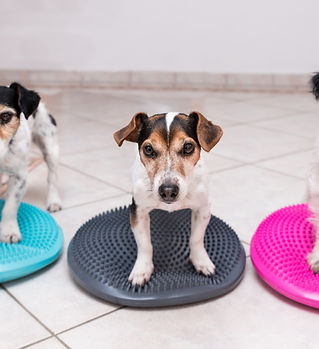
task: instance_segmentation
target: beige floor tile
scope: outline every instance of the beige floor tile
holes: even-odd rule
[[[243,165],[243,163],[239,161],[231,159],[218,155],[214,154],[214,149],[208,154],[204,154],[205,156],[205,162],[209,173],[212,173],[229,169]],[[203,157],[204,150],[202,153],[201,157]]]
[[[298,177],[302,179],[306,179],[309,175],[310,170],[313,164],[315,159],[314,155],[314,151],[306,151],[304,152],[300,152],[295,154],[289,155],[266,161],[262,161],[258,163],[258,167],[259,166],[276,171],[277,171],[293,176]]]
[[[167,348],[212,348],[216,349],[235,348],[270,348],[277,349],[288,348],[295,349],[316,347],[317,330],[316,321],[318,312],[296,304],[278,295],[269,289],[256,275],[249,261],[242,283],[234,291],[218,299],[193,305],[160,309],[123,309],[62,334],[60,336],[70,347],[80,349],[90,347],[98,349],[107,347],[120,349],[129,347],[133,349],[143,346],[150,349]]]
[[[291,114],[291,111],[285,109],[280,107],[266,106],[261,107],[248,101],[244,101],[240,102],[227,100],[228,101],[220,101],[217,103],[213,101],[206,100],[205,106],[204,108],[210,112],[214,121],[214,117],[232,121],[238,123],[244,123],[256,121],[261,120],[267,120],[285,116]]]
[[[1,288],[0,289],[0,349],[14,349],[32,343],[36,341],[50,336],[50,333],[42,326],[30,315],[10,296]]]
[[[246,257],[247,259],[250,255],[250,244],[245,241],[242,240],[241,242],[243,247],[244,247],[245,253],[246,253]]]
[[[212,204],[212,213],[226,221],[237,233],[240,238],[249,243],[259,223],[268,215],[274,211],[284,206],[305,201],[306,186],[303,180],[298,179],[253,166],[245,166],[223,172],[212,174],[210,180]]]
[[[217,115],[211,113],[209,106],[219,104],[224,105],[225,102],[215,98],[213,94],[205,97],[195,93],[188,97],[172,91],[168,94],[166,91],[161,91],[156,94],[145,93],[143,90],[140,94],[130,95],[126,98],[116,95],[108,96],[99,95],[98,99],[88,103],[85,99],[85,97],[81,98],[72,106],[69,104],[61,107],[64,113],[70,113],[89,120],[103,122],[114,127],[114,131],[118,128],[125,126],[130,120],[136,112],[145,112],[150,116],[159,113],[165,113],[171,111],[189,113],[194,110],[199,110],[215,123],[219,123],[222,126],[228,126],[234,124],[234,121],[221,118]]]
[[[109,209],[130,203],[130,196],[126,195],[119,197],[110,199],[79,207],[58,212],[53,216],[61,227],[63,231],[65,239],[63,254],[57,262],[43,270],[22,279],[6,283],[7,289],[49,328],[54,332],[58,332],[74,326],[108,312],[114,310],[116,306],[98,299],[90,295],[75,284],[70,275],[67,263],[67,246],[79,227],[90,218]]]
[[[293,116],[286,117],[273,120],[254,123],[252,125],[269,129],[272,129],[277,131],[282,132],[288,133],[313,139],[318,135],[319,123],[319,105],[317,113],[299,113]]]
[[[58,182],[59,194],[60,192],[63,207],[67,208],[71,206],[87,203],[113,196],[123,194],[123,191],[77,172],[64,166],[59,166],[58,176],[59,174]],[[46,209],[47,177],[47,169],[45,163],[43,163],[36,168],[29,174],[27,184],[27,191],[23,199],[23,201],[33,204],[41,208]]]
[[[254,162],[295,152],[297,151],[308,150],[313,147],[313,141],[303,137],[287,134],[277,131],[264,129],[247,125],[240,125],[227,128],[224,129],[224,134],[221,140],[214,150],[216,154],[244,162]]]
[[[74,113],[63,111],[54,112],[54,118],[57,120],[60,149],[60,154],[70,154],[87,151],[99,148],[106,148],[114,145],[113,132],[114,132],[113,127],[103,123],[90,120]]]
[[[217,91],[219,92],[214,92],[215,97],[218,98],[225,100],[242,101],[250,102],[252,103],[257,100],[261,99],[265,97],[265,93],[260,91],[261,92],[256,92],[248,91],[244,92],[236,91]]]
[[[131,192],[132,188],[131,180],[132,172],[132,168],[136,155],[137,145],[126,141],[120,149],[114,142],[114,149],[103,149],[82,153],[62,156],[61,161],[62,164],[67,164],[74,169],[81,171],[89,175],[93,176],[124,190]]]
[[[53,337],[35,344],[27,348],[34,349],[65,349],[65,346],[57,339]]]
[[[308,93],[268,93],[264,94],[261,94],[260,97],[255,99],[254,103],[258,104],[258,105],[262,106],[266,105],[275,107],[276,106],[291,110],[297,111],[302,113],[309,112],[314,112],[318,111],[319,106],[312,94]]]

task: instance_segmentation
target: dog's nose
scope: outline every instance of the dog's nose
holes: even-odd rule
[[[179,192],[179,188],[177,185],[173,184],[162,184],[159,188],[159,194],[163,201],[167,203],[170,203],[175,201],[177,197]]]

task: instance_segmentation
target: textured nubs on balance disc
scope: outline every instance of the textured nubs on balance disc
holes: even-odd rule
[[[311,251],[314,245],[315,239],[315,229],[309,220],[311,213],[306,204],[301,204],[283,208],[273,213],[264,220],[259,226],[252,240],[251,247],[251,257],[254,265],[257,271],[264,280],[272,287],[284,295],[301,303],[319,308],[319,275],[310,270],[309,264],[307,262],[307,256]]]
[[[245,253],[234,231],[226,224],[218,218],[212,216],[205,235],[205,247],[216,268],[216,274],[211,278],[197,273],[189,260],[189,239],[191,223],[191,215],[190,210],[183,210],[170,213],[165,211],[155,210],[151,212],[151,236],[153,248],[153,259],[155,270],[149,282],[142,287],[133,287],[127,279],[136,260],[137,248],[129,221],[129,209],[125,207],[108,212],[95,217],[87,222],[78,230],[69,247],[68,256],[69,264],[74,278],[82,286],[96,295],[112,302],[129,305],[144,306],[158,306],[187,303],[217,296],[229,291],[240,281],[245,265]]]
[[[22,240],[18,243],[4,243],[0,242],[0,282],[4,282],[25,276],[38,270],[53,262],[59,255],[62,249],[63,243],[63,233],[50,214],[31,205],[22,202],[18,211],[17,221],[22,235]],[[4,200],[0,200],[0,207],[1,213],[4,204]]]

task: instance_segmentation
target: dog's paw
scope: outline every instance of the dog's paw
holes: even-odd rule
[[[319,251],[315,250],[308,255],[307,260],[310,266],[310,269],[316,273],[319,273]]]
[[[59,203],[51,203],[53,204],[48,204],[47,209],[48,211],[52,213],[57,212],[61,210],[62,210],[62,205]]]
[[[128,279],[132,284],[133,286],[137,285],[142,286],[147,282],[148,282],[153,272],[154,268],[152,261],[153,260],[149,260],[149,258],[143,258],[141,257],[137,259]]]
[[[209,257],[206,251],[203,246],[203,248],[191,249],[190,258],[191,261],[195,268],[198,273],[202,273],[207,276],[210,276],[215,274],[215,267],[213,263]]]
[[[0,237],[0,241],[6,243],[18,243],[22,238],[19,227],[18,227],[17,223],[8,223],[6,224],[1,226]]]

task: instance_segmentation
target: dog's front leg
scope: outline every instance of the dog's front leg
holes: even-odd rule
[[[209,257],[205,249],[204,244],[204,237],[206,230],[208,224],[211,216],[210,205],[205,206],[197,209],[192,209],[192,220],[190,242],[190,259],[194,266],[197,272],[201,272],[205,275],[213,275],[215,272],[215,267],[213,263]]]
[[[130,274],[129,279],[133,285],[142,285],[149,280],[153,272],[154,268],[152,260],[152,249],[150,233],[150,220],[149,211],[142,208],[136,205],[133,198],[133,202],[130,208],[130,221],[132,230],[134,234],[135,239],[137,246],[137,258],[134,266]]]
[[[308,179],[307,187],[308,191],[308,203],[309,207],[313,214],[313,215],[310,219],[315,229],[316,238],[314,247],[311,253],[308,254],[307,259],[310,266],[310,269],[317,273],[319,272],[319,165],[317,162],[312,169],[311,174]]]
[[[26,174],[21,175],[10,175],[9,179],[6,198],[4,206],[2,212],[2,217],[0,225],[0,241],[8,243],[16,243],[22,239],[19,227],[17,221],[17,214],[21,200],[24,194],[26,186]]]
[[[315,245],[312,251],[307,257],[308,262],[310,265],[311,271],[312,269],[315,273],[319,273],[319,236],[318,227],[316,226],[317,231],[316,236],[316,240]]]

